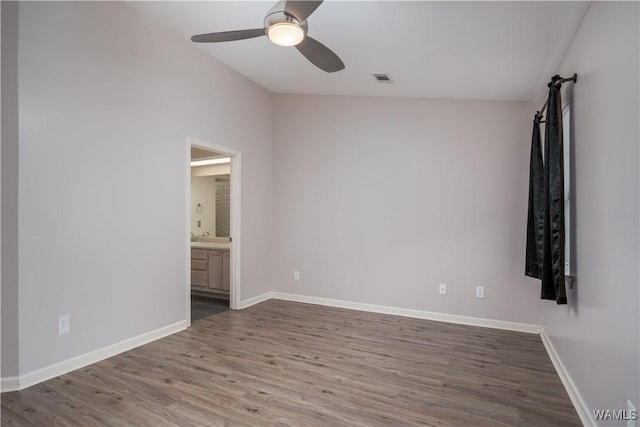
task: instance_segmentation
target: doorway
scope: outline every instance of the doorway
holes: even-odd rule
[[[187,205],[188,251],[187,294],[188,318],[194,321],[211,316],[225,310],[238,308],[240,291],[239,271],[240,259],[239,240],[240,224],[240,187],[239,182],[240,152],[203,141],[187,138]]]

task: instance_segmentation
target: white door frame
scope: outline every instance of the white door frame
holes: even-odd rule
[[[241,294],[241,152],[230,148],[194,138],[188,137],[186,141],[186,160],[185,164],[186,184],[186,219],[187,259],[190,260],[191,210],[191,168],[190,164],[191,154],[191,146],[231,156],[231,171],[230,175],[231,187],[230,220],[230,234],[232,238],[230,253],[230,294],[229,298],[230,308],[235,310],[240,308]],[[191,266],[188,262],[186,267],[187,301],[187,321],[191,319]]]

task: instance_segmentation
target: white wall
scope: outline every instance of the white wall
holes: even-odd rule
[[[274,290],[310,296],[500,320],[540,324],[540,283],[523,276],[528,192],[528,170],[531,124],[537,104],[527,103],[324,96],[276,95],[274,103]],[[475,298],[475,286],[486,286],[486,299]],[[448,283],[448,296],[438,295],[438,282]],[[293,269],[301,270],[301,281],[292,280]]]
[[[560,75],[578,74],[578,82],[573,88],[572,106],[574,146],[576,233],[576,287],[568,292],[569,305],[560,307],[551,301],[543,303],[543,325],[570,376],[590,409],[625,409],[628,398],[640,409],[639,298],[639,172],[639,7],[638,3],[593,2],[590,7],[560,67]]]
[[[18,4],[14,2],[0,2],[2,14],[2,59],[1,78],[2,84],[1,127],[2,194],[1,215],[2,215],[1,302],[2,323],[1,374],[2,378],[9,378],[18,376],[18,257],[18,101]]]
[[[239,150],[242,154],[242,248],[242,299],[268,291],[271,262],[265,255],[271,247],[271,94],[173,35],[140,18],[137,12],[125,5],[113,2],[20,3],[20,170],[19,289],[20,371],[21,375],[186,319],[187,220],[186,216],[187,162],[187,136]],[[56,319],[59,314],[71,314],[71,333],[61,336],[56,335]]]

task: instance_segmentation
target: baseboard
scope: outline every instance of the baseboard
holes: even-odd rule
[[[554,367],[560,378],[580,419],[584,426],[598,426],[593,416],[586,403],[579,392],[576,386],[560,358],[546,332],[542,329],[540,333],[541,338]]]
[[[0,392],[8,392],[15,391],[19,390],[19,377],[12,377],[2,378],[0,382]]]
[[[273,298],[273,296],[274,292],[267,292],[251,298],[248,298],[250,299],[240,301],[238,309],[244,309],[256,304],[266,301],[272,298]]]
[[[33,371],[19,377],[3,378],[1,384],[1,392],[20,390],[100,361],[132,349],[164,337],[186,329],[188,326],[188,321],[184,320],[167,326],[163,327],[97,350],[84,354],[44,368]]]
[[[541,327],[538,325],[465,316],[419,310],[369,304],[352,302],[347,301],[278,292],[269,292],[268,296],[265,300],[270,298],[342,308],[408,317],[429,320],[483,327],[530,333],[540,333]]]

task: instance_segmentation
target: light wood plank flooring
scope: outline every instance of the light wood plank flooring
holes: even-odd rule
[[[579,426],[580,421],[537,335],[458,325],[276,300],[270,300],[241,311],[228,311],[193,323],[190,329],[21,391],[2,394],[2,425],[54,426],[183,426],[202,425],[385,426],[416,425],[451,426]]]

